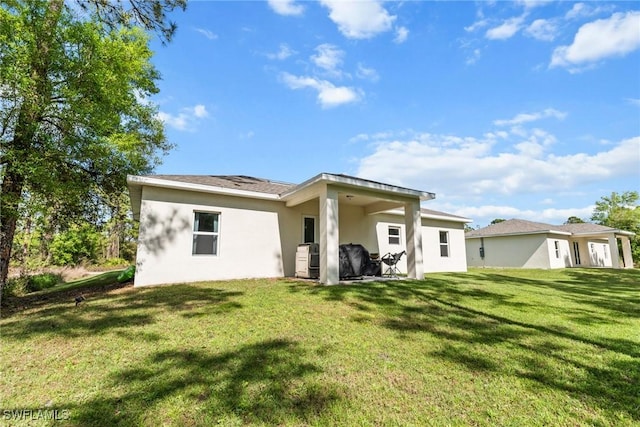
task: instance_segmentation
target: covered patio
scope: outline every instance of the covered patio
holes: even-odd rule
[[[593,231],[573,232],[571,237],[573,265],[578,266],[603,267],[610,263],[611,268],[617,269],[624,268],[633,268],[633,261],[631,249],[630,238],[634,236],[634,233],[621,230]],[[603,252],[605,258],[603,259],[599,256],[599,252],[595,246],[599,242],[608,245],[608,251]],[[589,254],[588,257],[581,256],[581,254]],[[619,249],[618,243],[620,243],[621,252]],[[610,260],[605,259],[610,255]]]
[[[320,262],[319,271],[321,284],[332,285],[340,283],[339,273],[340,209],[347,209],[358,212],[365,217],[394,209],[402,208],[404,212],[405,237],[407,260],[407,274],[409,278],[420,279],[424,276],[421,223],[421,202],[436,198],[433,193],[396,186],[339,174],[322,173],[298,185],[280,196],[288,207],[294,207],[312,200],[318,200]],[[346,228],[351,223],[342,225]]]

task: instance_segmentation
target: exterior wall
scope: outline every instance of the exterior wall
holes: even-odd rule
[[[589,266],[596,267],[612,267],[612,262],[611,257],[610,246],[607,240],[589,239],[586,243],[588,250],[588,256]],[[615,250],[619,250],[616,247]]]
[[[547,238],[547,245],[549,253],[548,255],[549,259],[549,268],[559,268],[572,267],[573,263],[571,255],[571,250],[570,243],[567,237],[563,236],[551,236]],[[556,250],[556,241],[558,245],[557,253]]]
[[[319,201],[315,199],[289,209],[284,202],[253,199],[228,195],[219,195],[146,186],[142,190],[142,200],[140,214],[140,227],[136,265],[135,286],[231,279],[294,276],[296,247],[303,241],[303,217],[314,216],[316,228],[315,239],[319,244]],[[362,207],[342,204],[339,208],[339,243],[361,244],[371,253],[383,254],[406,250],[404,217],[400,215],[381,214],[367,215]],[[422,231],[425,272],[448,271],[466,271],[466,260],[464,256],[464,232],[462,223],[422,220]],[[219,213],[218,255],[192,255],[194,212]],[[450,257],[440,257],[439,230],[449,232]],[[400,245],[388,245],[388,225],[400,227]],[[398,266],[402,272],[407,273],[406,255]]]
[[[572,265],[579,267],[611,267],[613,266],[611,254],[611,249],[608,240],[603,239],[583,238],[572,238],[570,243],[571,247],[571,255],[573,263]],[[577,263],[575,255],[573,251],[573,242],[577,242],[578,244],[580,260],[580,264]]]
[[[464,224],[451,221],[434,220],[422,217],[422,243],[424,266],[424,273],[443,272],[467,272],[467,263],[465,252]],[[390,252],[395,253],[406,250],[405,229],[403,217],[397,215],[383,214],[373,215],[376,221],[375,228],[377,236],[378,250],[381,256]],[[440,245],[439,234],[440,230],[448,232],[449,238],[449,257],[440,256]],[[388,244],[388,226],[400,226],[400,244]],[[397,265],[402,274],[407,272],[406,257],[403,257]]]
[[[295,274],[295,251],[302,238],[302,217],[305,210],[313,211],[312,207],[306,204],[297,209],[285,208],[284,203],[149,187],[144,187],[140,217],[140,229],[136,267],[135,286],[240,278],[277,277]],[[220,213],[218,255],[192,255],[193,224],[195,211]]]
[[[524,268],[551,268],[549,252],[550,251],[548,241],[553,239],[548,239],[546,234],[534,234],[530,235],[506,236],[484,237],[484,259],[481,258],[479,253],[481,242],[481,238],[472,238],[466,240],[466,246],[467,262],[469,266],[478,267],[501,267]]]

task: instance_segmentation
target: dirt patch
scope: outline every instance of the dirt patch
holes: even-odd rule
[[[69,282],[81,279],[113,270],[119,270],[125,268],[126,266],[107,267],[87,266],[61,267],[49,266],[49,267],[33,270],[29,270],[28,275],[35,275],[45,273],[50,273],[60,275],[65,282]],[[9,278],[20,277],[20,269],[10,269],[9,274]]]

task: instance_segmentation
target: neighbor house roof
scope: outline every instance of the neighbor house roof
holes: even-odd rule
[[[470,231],[465,234],[465,237],[470,238],[474,238],[495,236],[531,234],[552,233],[569,235],[572,234],[568,231],[559,230],[558,227],[548,224],[518,219],[512,219],[500,222],[479,229]]]
[[[465,234],[465,238],[474,238],[532,234],[549,234],[572,235],[599,235],[612,233],[631,236],[635,233],[595,224],[589,223],[554,225],[518,219],[512,219],[490,225],[486,227],[470,231]]]

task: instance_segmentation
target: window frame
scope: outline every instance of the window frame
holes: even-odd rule
[[[559,241],[557,240],[554,241],[555,254],[557,259],[561,258],[560,257],[560,248]]]
[[[220,253],[220,241],[221,219],[221,212],[209,211],[193,210],[193,223],[192,227],[191,252],[191,256],[202,256],[217,257]],[[213,224],[214,224],[214,230],[217,224],[217,231],[204,231],[196,230],[197,218],[198,214],[215,215],[216,217]],[[196,253],[196,240],[197,236],[213,236],[215,244],[212,248],[213,252],[211,253]]]
[[[402,236],[401,228],[400,226],[390,225],[387,228],[387,235],[388,239],[387,240],[389,245],[401,245],[402,243],[401,234]],[[391,232],[392,230],[397,231],[397,234],[392,234]],[[394,241],[391,240],[393,239]]]
[[[449,231],[441,230],[439,230],[439,238],[440,256],[443,257],[449,258],[451,256],[450,251],[450,244]],[[443,241],[442,237],[445,236],[445,240],[443,243]],[[443,249],[445,249],[446,254],[443,254]]]
[[[318,229],[317,231],[318,223],[318,217],[311,215],[302,215],[301,234],[301,243],[318,243]],[[313,241],[306,241],[306,223],[307,219],[311,219],[313,222]]]

